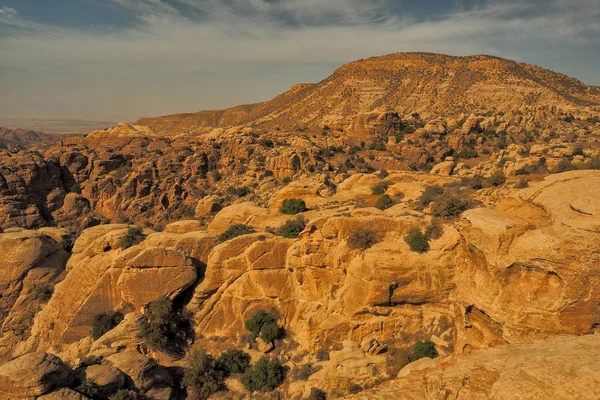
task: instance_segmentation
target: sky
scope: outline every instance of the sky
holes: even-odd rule
[[[0,126],[3,119],[35,118],[116,121],[134,121],[140,117],[213,109],[268,100],[299,82],[317,82],[327,77],[340,65],[358,59],[404,51],[420,51],[459,55],[489,54],[537,65],[575,77],[590,85],[600,85],[600,0],[315,0],[0,0]]]

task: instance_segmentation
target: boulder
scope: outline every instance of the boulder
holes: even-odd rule
[[[33,399],[48,392],[53,388],[70,385],[71,379],[71,369],[66,365],[57,357],[50,354],[40,352],[36,352],[21,356],[1,366],[0,367],[0,399],[8,400],[21,399]]]

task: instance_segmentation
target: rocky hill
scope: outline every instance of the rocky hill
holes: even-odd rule
[[[426,54],[400,54],[359,61],[342,67],[322,83],[299,85],[272,101],[226,110],[126,123],[37,147],[34,134],[16,131],[12,145],[0,152],[0,399],[204,399],[443,398],[460,399],[537,398],[596,398],[598,375],[594,366],[600,315],[600,123],[597,89],[540,68],[485,56],[460,58]]]
[[[48,134],[41,132],[37,132],[29,130],[19,129],[9,129],[0,127],[0,149],[17,151],[22,150],[35,148],[36,149],[45,149],[58,143],[67,136],[52,134]]]
[[[226,110],[174,115],[156,118],[142,118],[136,124],[145,125],[162,134],[202,132],[205,128],[226,128],[237,125],[274,128],[285,130],[303,129],[316,126],[347,128],[355,116],[383,106],[389,106],[403,115],[419,113],[426,117],[454,117],[462,113],[509,113],[517,109],[532,111],[561,109],[565,112],[575,109],[600,106],[600,90],[595,87],[587,86],[573,78],[538,67],[490,56],[455,57],[435,54],[419,53],[400,53],[357,61],[340,67],[331,76],[316,84],[295,85],[291,90],[264,103],[236,107]]]

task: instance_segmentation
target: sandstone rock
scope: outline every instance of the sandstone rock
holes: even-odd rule
[[[45,353],[29,353],[0,366],[0,399],[10,400],[11,399],[33,399],[48,392],[53,388],[69,385],[71,370],[58,357]]]
[[[62,388],[60,389],[54,390],[44,395],[37,397],[37,399],[42,400],[85,400],[89,398],[69,388]]]
[[[436,366],[429,361],[415,362],[421,364],[426,364],[428,368],[412,368],[411,374],[401,374],[402,376],[378,387],[346,398],[351,399],[370,399],[378,400],[397,399],[400,392],[405,399],[438,398],[440,394],[449,399],[529,399],[556,398],[567,399],[596,398],[600,396],[597,383],[600,379],[600,375],[595,366],[595,353],[600,350],[600,337],[596,335],[591,336],[555,338],[525,344],[502,346],[491,349],[480,350],[467,355],[463,355],[443,360]]]
[[[435,165],[430,172],[431,174],[448,175],[446,176],[452,175],[454,167],[455,167],[455,162],[453,161],[445,161]]]
[[[130,351],[116,353],[105,360],[110,363],[130,377],[135,385],[136,388],[144,392],[156,386],[160,387],[173,385],[173,378],[165,368],[159,365],[156,360],[138,353]]]
[[[382,353],[386,351],[387,347],[374,338],[369,339],[365,338],[360,344],[360,348],[366,353],[370,355],[377,355]]]
[[[95,364],[87,367],[78,369],[74,373],[75,378],[81,382],[90,382],[96,385],[99,397],[108,397],[108,396],[124,386],[126,382],[126,376],[122,371],[108,364]]]
[[[440,363],[438,358],[434,359],[429,358],[425,357],[410,363],[400,370],[396,378],[401,378],[409,375],[415,371],[422,371],[431,368],[436,367]]]
[[[172,223],[168,225],[164,228],[163,232],[170,233],[175,233],[180,234],[204,230],[202,223],[197,220],[182,220],[184,221],[179,221]]]
[[[218,212],[222,209],[222,201],[219,197],[215,196],[206,196],[198,202],[195,211],[195,217],[200,218],[208,216],[212,214],[216,214]]]

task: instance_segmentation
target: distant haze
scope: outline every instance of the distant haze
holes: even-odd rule
[[[141,117],[213,109],[267,100],[301,82],[316,82],[330,75],[336,67],[352,60],[402,51],[424,51],[456,55],[491,54],[537,65],[573,76],[590,85],[600,85],[600,0],[436,0],[430,1],[364,0],[63,0],[54,2],[34,0],[0,0],[0,126],[22,121],[23,127],[48,131],[66,129],[80,132],[104,127],[106,121],[134,121]]]

